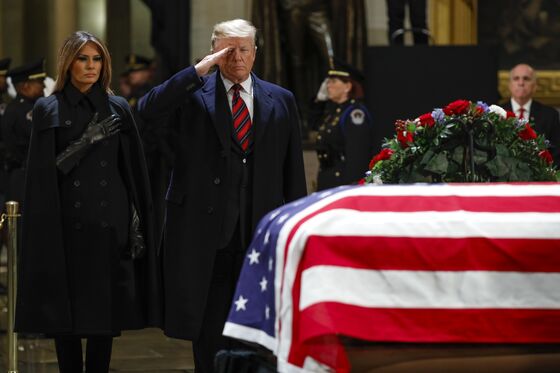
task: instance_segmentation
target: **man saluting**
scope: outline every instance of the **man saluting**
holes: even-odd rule
[[[237,280],[253,230],[260,218],[273,209],[287,202],[307,195],[300,136],[300,125],[294,97],[290,91],[260,79],[251,72],[256,55],[255,27],[246,20],[237,19],[216,24],[211,39],[212,53],[193,66],[188,67],[153,89],[139,100],[138,111],[145,121],[168,115],[180,122],[179,146],[167,195],[166,225],[164,231],[163,254],[165,297],[165,332],[168,336],[192,340],[196,372],[212,372],[214,354],[220,349],[231,348],[233,341],[221,336]],[[217,71],[207,75],[214,65],[218,66]]]

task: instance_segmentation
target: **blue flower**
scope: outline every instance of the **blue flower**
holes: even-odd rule
[[[432,111],[432,116],[436,122],[441,123],[443,122],[445,118],[445,114],[441,108],[437,108]]]
[[[489,111],[489,106],[485,103],[482,101],[477,101],[476,104],[477,106],[482,108],[485,113]]]

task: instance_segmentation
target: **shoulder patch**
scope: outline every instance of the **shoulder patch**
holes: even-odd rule
[[[353,110],[352,111],[350,114],[351,119],[353,124],[358,125],[360,125],[364,123],[365,119],[365,112],[361,109],[358,108]]]
[[[29,121],[32,121],[32,110],[31,110],[29,111],[28,111],[26,115],[26,119]]]

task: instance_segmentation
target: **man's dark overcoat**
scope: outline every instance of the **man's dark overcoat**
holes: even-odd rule
[[[139,135],[126,100],[117,96],[108,96],[109,104],[105,107],[122,118],[121,131],[109,140],[117,143],[119,173],[127,189],[128,199],[134,201],[138,211],[147,247],[146,255],[139,259],[127,259],[114,252],[114,239],[97,225],[85,223],[81,227],[64,225],[62,200],[68,199],[61,195],[61,183],[68,181],[68,177],[61,174],[55,164],[57,135],[74,124],[61,103],[61,92],[48,97],[40,99],[34,107],[32,132],[29,153],[25,192],[25,213],[23,219],[23,238],[18,260],[18,287],[16,307],[16,331],[30,333],[45,333],[50,335],[71,334],[117,334],[122,330],[161,325],[161,284],[153,231],[151,198],[146,167]],[[84,324],[92,329],[84,331],[82,326],[76,324],[74,309],[78,301],[85,311],[80,316],[88,318]],[[99,185],[79,185],[76,180],[69,180],[75,186],[85,188],[83,196]],[[76,263],[94,276],[82,276],[71,266]],[[77,293],[71,289],[88,289],[91,299],[87,299],[84,294]],[[102,180],[102,186],[113,184],[114,180]],[[69,247],[68,241],[74,242],[79,248]],[[81,257],[69,257],[79,251]],[[91,161],[84,158],[82,163]]]
[[[233,163],[239,160],[232,150],[232,119],[224,86],[220,74],[216,72],[201,79],[197,75],[193,66],[183,70],[152,90],[139,101],[138,112],[143,119],[149,121],[168,115],[180,124],[177,153],[171,181],[166,197],[167,207],[163,249],[164,309],[164,331],[168,336],[193,340],[199,335],[204,313],[213,311],[205,309],[216,251],[222,248],[224,227],[231,223],[226,221],[230,213],[226,207],[231,205],[230,195]],[[250,217],[252,230],[266,213],[283,204],[306,195],[306,187],[298,116],[295,101],[292,93],[278,86],[259,79],[252,74],[254,103],[253,125],[254,143],[252,155],[252,196]]]

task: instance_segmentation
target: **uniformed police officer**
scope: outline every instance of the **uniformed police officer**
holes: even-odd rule
[[[24,170],[27,157],[32,125],[32,110],[36,100],[44,95],[44,80],[46,76],[44,58],[35,62],[9,70],[8,74],[17,93],[16,98],[7,105],[2,122],[2,136],[4,140],[6,148],[6,159],[9,176],[9,183],[6,197],[21,202],[23,198],[24,176]]]
[[[335,67],[328,71],[326,86],[328,100],[325,106],[325,112],[319,124],[316,145],[316,149],[320,165],[317,182],[317,189],[321,190],[337,186],[356,182],[364,176],[373,152],[373,127],[370,114],[361,101],[363,97],[363,89],[361,83],[363,76],[359,70],[341,61],[335,61]]]
[[[4,58],[0,60],[0,118],[4,113],[8,100],[7,93],[7,83],[6,78],[9,67],[11,60],[10,58]]]
[[[0,59],[0,129],[1,127],[2,119],[9,100],[9,97],[7,93],[7,78],[6,80],[7,73],[11,60],[10,58]],[[7,190],[8,178],[8,174],[5,165],[5,144],[0,132],[0,209],[4,207],[6,188]],[[4,284],[0,283],[0,294],[6,294],[6,288]],[[5,239],[1,231],[0,233],[0,240]],[[0,246],[3,244],[0,241]]]
[[[1,129],[2,118],[5,112],[7,105],[10,100],[9,96],[7,93],[7,73],[11,60],[10,58],[4,58],[0,60],[0,127]],[[0,203],[3,207],[4,199],[4,193],[5,195],[8,180],[7,175],[7,171],[5,165],[5,145],[0,130]]]
[[[134,109],[140,97],[146,94],[154,86],[151,82],[152,76],[152,60],[146,57],[132,53],[130,53],[125,57],[127,82],[130,90],[130,93],[126,97],[132,109]]]

